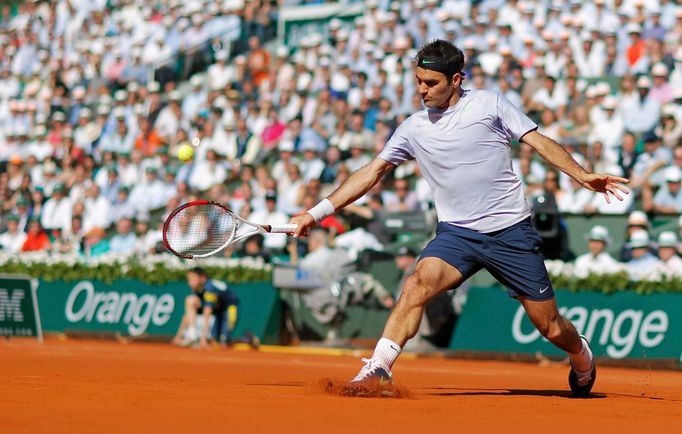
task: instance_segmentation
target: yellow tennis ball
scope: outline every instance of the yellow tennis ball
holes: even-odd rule
[[[192,160],[194,155],[194,150],[192,146],[187,144],[186,144],[179,146],[178,153],[178,159],[182,161],[183,162],[188,162]]]

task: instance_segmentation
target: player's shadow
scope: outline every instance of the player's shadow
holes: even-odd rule
[[[607,398],[607,395],[603,393],[591,393],[589,397],[585,398],[575,398],[570,391],[564,390],[544,390],[522,389],[474,389],[447,387],[436,387],[429,390],[438,390],[435,392],[426,392],[425,395],[436,396],[533,396],[552,397],[576,399],[596,399]]]

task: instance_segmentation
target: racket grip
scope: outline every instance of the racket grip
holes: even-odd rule
[[[297,224],[282,224],[280,225],[270,225],[270,233],[289,233],[293,232],[297,228]]]

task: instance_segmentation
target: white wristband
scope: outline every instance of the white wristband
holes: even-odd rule
[[[335,213],[335,209],[332,203],[328,199],[324,199],[314,207],[307,211],[314,219],[316,223],[318,223],[323,220],[327,217]]]

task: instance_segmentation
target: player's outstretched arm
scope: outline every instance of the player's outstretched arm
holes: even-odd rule
[[[535,131],[531,131],[524,135],[521,140],[530,145],[548,162],[574,179],[584,187],[590,190],[602,193],[609,204],[610,202],[609,193],[619,200],[623,200],[621,194],[629,194],[629,190],[622,185],[630,182],[628,179],[611,175],[590,173],[578,164],[568,152],[557,143],[551,139]]]
[[[370,190],[384,175],[396,166],[391,163],[377,157],[370,163],[355,172],[332,193],[329,197],[307,212],[299,216],[293,217],[289,222],[298,226],[294,233],[294,237],[307,236],[311,228],[328,216],[352,203]]]

